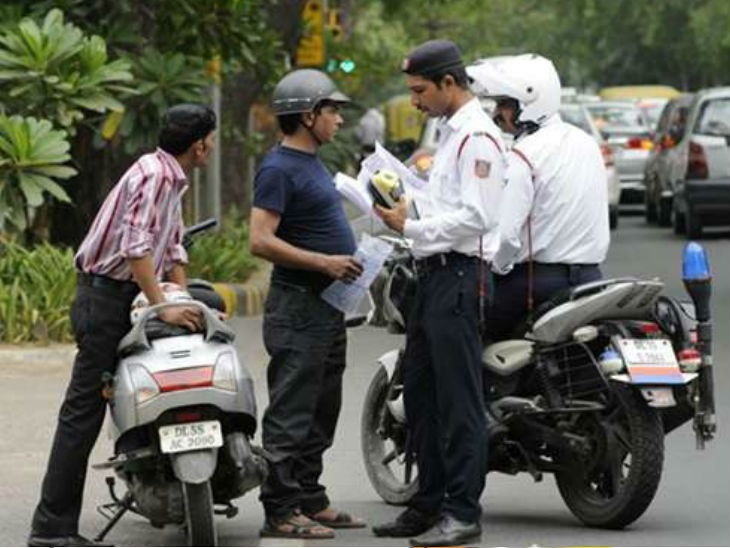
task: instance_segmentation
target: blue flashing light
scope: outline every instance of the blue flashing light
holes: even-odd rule
[[[684,281],[699,281],[711,279],[711,274],[708,256],[706,251],[702,245],[696,242],[689,242],[685,247],[683,253],[683,262],[682,269]]]

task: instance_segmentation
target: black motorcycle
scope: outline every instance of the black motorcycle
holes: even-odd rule
[[[642,515],[655,496],[662,473],[665,434],[692,420],[699,450],[713,437],[716,430],[712,376],[709,266],[703,248],[692,242],[684,252],[684,283],[695,305],[662,295],[662,281],[627,278],[609,279],[576,287],[553,298],[535,311],[533,318],[512,338],[488,345],[483,352],[485,400],[493,416],[500,420],[507,432],[490,440],[488,470],[512,474],[526,472],[539,482],[545,473],[554,473],[559,492],[572,513],[586,525],[614,529],[624,528]],[[403,400],[401,362],[402,350],[394,349],[382,355],[366,396],[362,415],[361,440],[366,469],[373,487],[386,502],[405,505],[417,490],[417,472]],[[371,290],[377,308],[372,322],[397,333],[404,333],[416,281],[413,259],[405,243],[391,238],[396,248]]]

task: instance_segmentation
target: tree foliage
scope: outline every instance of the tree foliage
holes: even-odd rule
[[[96,35],[86,35],[75,25],[65,22],[61,10],[50,10],[40,25],[30,18],[23,18],[15,28],[9,28],[0,37],[0,91],[3,97],[3,107],[7,112],[45,118],[73,134],[77,124],[87,117],[86,111],[101,112],[108,110],[122,110],[122,104],[117,97],[131,94],[132,90],[124,85],[132,80],[129,64],[121,60],[109,61],[104,40]]]
[[[538,52],[554,60],[565,84],[599,88],[607,85],[653,83],[671,84],[683,90],[726,84],[730,66],[730,4],[725,0],[559,0],[414,0],[381,0],[357,9],[372,18],[375,13],[386,25],[383,30],[376,24],[369,24],[370,40],[377,42],[382,34],[383,42],[394,46],[393,53],[401,56],[418,43],[434,38],[449,38],[458,43],[468,61],[491,55],[527,52]],[[353,33],[353,55],[369,60],[366,43]],[[391,61],[393,55],[384,55],[376,73],[383,74],[387,66],[397,78],[398,64]],[[396,43],[388,40],[388,29],[396,28],[403,33]],[[359,92],[371,94],[371,87],[363,86]]]
[[[104,40],[97,35],[86,35],[75,25],[65,22],[62,12],[51,9],[40,24],[30,18],[23,18],[17,24],[5,26],[0,36],[0,181],[0,231],[23,231],[28,229],[30,219],[34,217],[37,209],[47,203],[50,196],[62,202],[69,202],[69,195],[55,180],[73,177],[78,171],[65,165],[70,160],[68,135],[76,133],[77,125],[94,114],[123,107],[117,97],[134,93],[124,85],[132,79],[127,62],[109,60]]]

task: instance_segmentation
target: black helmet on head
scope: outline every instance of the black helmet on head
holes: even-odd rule
[[[350,101],[349,97],[339,91],[333,81],[324,73],[315,69],[300,69],[291,72],[284,76],[275,87],[273,94],[272,106],[276,116],[313,111],[321,102],[326,100],[338,103],[346,103]]]

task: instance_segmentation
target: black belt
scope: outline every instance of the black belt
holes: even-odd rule
[[[439,269],[449,266],[463,265],[469,263],[478,263],[480,258],[466,255],[456,252],[449,252],[447,253],[438,253],[430,256],[415,260],[416,269],[423,271]]]
[[[568,274],[572,271],[574,272],[579,270],[597,268],[599,264],[567,263],[553,263],[533,262],[532,264],[534,274]],[[529,266],[530,262],[525,262],[523,263],[518,263],[514,265],[514,271],[527,270]]]
[[[124,281],[118,280],[105,276],[101,275],[77,272],[77,280],[79,285],[103,289],[109,289],[131,296],[136,295],[140,290],[139,286],[134,281]]]
[[[272,280],[270,283],[280,289],[287,291],[291,291],[299,293],[307,293],[319,296],[323,289],[324,288],[319,288],[309,285],[297,284],[285,281],[279,280]]]

